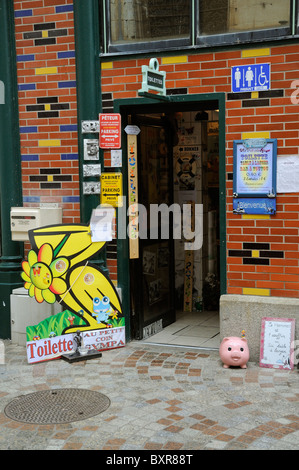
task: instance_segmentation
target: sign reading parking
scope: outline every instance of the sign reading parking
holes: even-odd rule
[[[122,187],[122,173],[118,172],[119,173],[109,173],[105,172],[101,174],[101,204],[108,204],[114,207],[122,207],[122,194],[123,196]]]
[[[270,88],[270,64],[266,63],[264,64],[242,65],[232,67],[232,74],[231,78],[232,88],[232,92],[245,92],[269,90]]]
[[[121,146],[121,115],[116,113],[99,113],[99,147],[102,149],[119,149]]]

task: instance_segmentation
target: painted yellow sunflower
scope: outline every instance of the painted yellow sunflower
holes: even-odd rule
[[[56,295],[62,295],[67,289],[67,283],[60,277],[65,274],[69,266],[69,262],[67,258],[63,257],[53,258],[53,248],[47,243],[42,245],[37,254],[34,250],[30,250],[28,254],[28,261],[23,261],[22,265],[23,271],[20,275],[25,282],[24,286],[28,291],[30,297],[35,297],[37,302],[42,303],[44,300],[51,304],[56,302]]]

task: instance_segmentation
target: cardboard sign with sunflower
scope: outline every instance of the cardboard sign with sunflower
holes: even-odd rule
[[[62,224],[39,228],[29,231],[29,238],[32,248],[28,254],[27,260],[22,263],[23,271],[21,275],[30,297],[34,297],[38,303],[46,302],[52,304],[58,301],[67,310],[57,315],[68,319],[60,322],[64,329],[57,334],[75,333],[79,328],[80,331],[95,330],[101,328],[114,328],[124,326],[124,319],[119,296],[112,282],[97,266],[90,263],[89,259],[101,250],[106,242],[92,242],[89,225],[78,224],[66,225]]]

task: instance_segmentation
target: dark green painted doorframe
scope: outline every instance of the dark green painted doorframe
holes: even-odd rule
[[[219,197],[220,219],[220,284],[221,294],[225,294],[227,285],[226,272],[226,199],[225,145],[225,93],[212,93],[210,94],[178,95],[172,95],[170,103],[175,103],[179,105],[183,103],[190,103],[214,101],[218,101],[219,113]],[[126,339],[130,340],[130,288],[129,251],[128,238],[118,238],[117,242],[118,270],[118,284],[121,288],[123,293],[123,299],[122,303],[125,316],[126,330]],[[122,137],[123,165],[122,169],[123,175],[123,194],[127,199],[128,193],[128,181],[126,136],[124,129],[127,123],[126,119],[128,115],[132,110],[142,112],[145,106],[153,105],[153,113],[156,104],[157,107],[157,100],[148,98],[131,98],[133,99],[114,100],[114,112],[122,114]],[[122,223],[127,227],[128,221],[122,210]],[[168,103],[164,103],[166,110]]]
[[[95,208],[100,204],[100,198],[97,194],[83,194],[83,163],[88,164],[88,161],[84,163],[84,139],[98,139],[98,133],[82,134],[81,129],[81,120],[93,120],[98,121],[100,112],[102,111],[101,90],[100,57],[99,59],[100,47],[99,12],[98,1],[92,0],[74,0],[75,50],[76,48],[76,70],[77,104],[78,140],[79,164],[80,200],[80,214],[82,223],[89,223],[92,211]],[[93,263],[98,264],[103,271],[107,271],[106,264],[106,250],[104,249],[97,255],[97,259],[93,259]],[[100,150],[100,162],[103,169],[103,152]],[[95,178],[89,177],[85,181],[99,181]]]
[[[12,241],[10,226],[10,208],[22,206],[21,161],[19,125],[16,56],[14,18],[14,9],[12,0],[1,0],[0,7],[0,59],[0,79],[4,86],[4,104],[0,104],[0,203],[1,225],[0,284],[0,338],[6,339],[11,337],[10,308],[10,295],[13,289],[23,285],[20,275],[21,271],[21,262],[23,258],[23,243]]]

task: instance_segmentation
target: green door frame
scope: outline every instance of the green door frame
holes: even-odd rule
[[[169,103],[178,105],[195,103],[199,103],[213,101],[218,101],[219,117],[219,198],[220,220],[220,287],[221,295],[226,293],[227,284],[226,273],[226,189],[225,152],[225,93],[209,93],[207,94],[179,95],[172,95]],[[160,106],[162,102],[151,98],[134,98],[130,99],[120,99],[114,101],[114,112],[121,114],[122,118],[123,165],[122,169],[123,177],[123,193],[127,202],[128,190],[128,180],[127,161],[126,134],[124,129],[127,124],[126,120],[129,113],[136,110],[143,111],[143,107],[153,105],[153,114],[158,103]],[[125,317],[126,331],[126,341],[130,340],[130,302],[129,249],[128,236],[126,239],[118,238],[117,243],[118,284],[123,293],[122,298],[122,304]],[[127,228],[128,220],[126,216],[122,222]],[[166,110],[168,102],[164,101],[164,106]]]
[[[82,134],[81,129],[81,120],[98,120],[98,116],[101,111],[101,88],[100,61],[99,57],[100,47],[99,41],[100,35],[99,29],[98,10],[98,3],[93,0],[74,0],[74,18],[75,34],[76,68],[77,106],[78,138],[79,166],[80,194],[80,207],[81,223],[89,223],[92,210],[99,204],[99,198],[97,195],[83,194],[83,181],[84,145],[83,138],[98,138],[93,134]]]
[[[10,226],[10,209],[14,206],[18,207],[22,205],[21,160],[19,125],[18,96],[14,18],[14,9],[12,0],[2,0],[0,6],[0,47],[0,62],[1,66],[0,77],[1,81],[4,85],[4,103],[0,104],[0,191],[1,245],[0,268],[0,338],[6,339],[11,337],[10,303],[10,295],[13,289],[24,285],[21,276],[21,262],[23,258],[23,242],[12,241]]]
[[[89,139],[96,138],[99,136],[92,133],[88,134],[82,134],[81,129],[81,120],[89,120],[97,121],[102,110],[101,91],[100,43],[99,14],[99,5],[97,0],[74,0],[74,19],[75,33],[76,67],[77,109],[78,137],[79,171],[80,197],[80,217],[82,223],[89,223],[92,211],[95,208],[100,204],[100,200],[99,195],[88,194],[84,194],[83,189],[83,163],[88,164],[88,162],[84,162],[84,138]],[[106,263],[106,250],[105,248],[93,258],[93,263],[97,265],[106,274],[108,274]],[[100,162],[103,169],[103,152],[100,150]],[[89,176],[88,180],[98,180]]]

